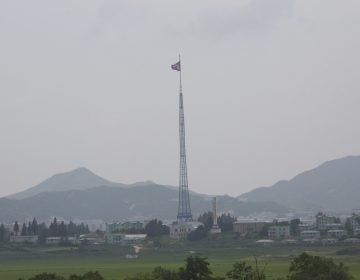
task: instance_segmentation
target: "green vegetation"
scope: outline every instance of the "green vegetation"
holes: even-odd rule
[[[43,272],[54,273],[60,276],[68,278],[71,274],[82,275],[89,271],[98,271],[107,280],[121,280],[127,277],[134,277],[140,272],[147,274],[152,272],[154,268],[160,266],[165,269],[175,271],[184,265],[183,260],[190,255],[195,254],[201,257],[207,257],[213,275],[224,277],[233,268],[233,264],[237,262],[244,262],[256,269],[255,255],[260,268],[266,267],[267,280],[273,280],[287,276],[292,259],[305,251],[312,255],[334,258],[335,263],[344,262],[355,279],[360,279],[360,255],[345,254],[347,250],[360,250],[360,245],[352,245],[338,244],[329,246],[313,245],[284,245],[279,242],[271,245],[260,245],[251,240],[241,239],[238,235],[229,233],[224,235],[210,235],[206,239],[196,242],[185,241],[179,242],[173,240],[168,237],[163,237],[152,244],[146,244],[140,252],[138,259],[126,259],[125,255],[133,252],[133,248],[129,246],[75,246],[71,247],[65,246],[56,247],[52,246],[19,245],[13,244],[0,245],[0,280],[16,280],[20,278],[27,279]],[[338,255],[339,251],[343,255]]]
[[[227,273],[225,277],[221,276],[215,276],[213,272],[210,268],[210,263],[207,258],[196,256],[190,256],[185,259],[185,266],[181,267],[176,270],[164,268],[160,266],[156,267],[149,273],[139,273],[135,276],[125,278],[125,280],[227,280],[266,280],[266,266],[259,267],[257,258],[255,256],[255,266],[250,265],[246,261],[236,262]],[[289,273],[285,279],[290,280],[354,280],[353,276],[349,273],[348,268],[342,263],[337,264],[333,259],[324,257],[309,255],[311,254],[303,253],[290,262]],[[80,275],[71,275],[67,278],[51,273],[41,273],[29,278],[31,280],[104,280],[103,276],[97,271],[94,272],[90,271]],[[284,280],[285,278],[278,277],[277,280]]]

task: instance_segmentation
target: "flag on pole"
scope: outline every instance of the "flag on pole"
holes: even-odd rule
[[[171,66],[172,69],[177,71],[181,71],[181,66],[180,61],[172,65]]]

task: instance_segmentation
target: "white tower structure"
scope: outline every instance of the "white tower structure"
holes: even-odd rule
[[[210,233],[216,234],[217,233],[221,233],[221,230],[218,225],[217,220],[217,199],[216,195],[213,199],[213,225],[210,231]]]

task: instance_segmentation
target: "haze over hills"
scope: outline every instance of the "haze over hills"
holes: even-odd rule
[[[16,220],[21,221],[28,220],[36,217],[40,220],[46,220],[53,216],[61,217],[67,219],[78,219],[82,220],[95,219],[100,219],[108,222],[129,219],[148,219],[152,218],[167,219],[175,219],[177,214],[178,192],[175,188],[153,184],[144,185],[140,184],[128,188],[103,186],[84,190],[76,190],[52,192],[44,192],[31,197],[19,200],[4,198],[0,198],[0,221],[10,223]],[[237,216],[263,212],[270,212],[282,214],[289,212],[287,208],[272,202],[241,202],[234,198],[227,196],[220,196],[218,199],[218,205],[219,211],[230,212]],[[204,212],[212,210],[212,203],[209,196],[192,193],[190,195],[193,216],[196,217]]]
[[[330,161],[324,163],[318,167],[300,174],[288,181],[280,181],[270,187],[261,187],[239,196],[239,200],[253,202],[270,201],[280,203],[292,209],[299,210],[311,210],[315,211],[319,210],[348,211],[360,208],[360,156],[349,156],[343,158]]]
[[[98,176],[85,168],[80,168],[69,172],[55,175],[34,187],[6,198],[0,198],[0,222],[12,222],[16,220],[22,221],[36,217],[43,220],[55,216],[62,217],[66,219],[100,219],[107,221],[126,219],[145,218],[175,219],[177,212],[178,191],[176,187],[160,185],[149,181],[127,185],[110,181]],[[300,174],[288,181],[281,181],[270,187],[261,187],[235,198],[228,196],[219,196],[218,207],[220,212],[230,212],[237,216],[247,216],[255,213],[270,212],[281,215],[291,211],[317,211],[321,210],[348,211],[360,208],[360,156],[351,156],[327,162],[314,169]],[[206,211],[211,210],[211,196],[191,192],[191,205],[194,218]]]

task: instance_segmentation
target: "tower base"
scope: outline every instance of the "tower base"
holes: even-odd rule
[[[190,232],[194,231],[195,230],[200,226],[203,225],[202,223],[194,221],[187,221],[181,222],[178,221],[170,226],[170,237],[175,239],[179,239],[186,238]]]

